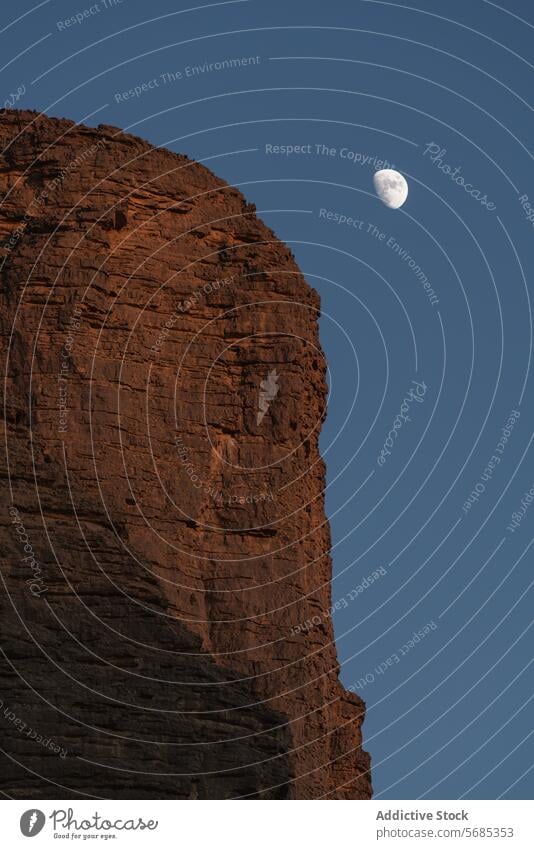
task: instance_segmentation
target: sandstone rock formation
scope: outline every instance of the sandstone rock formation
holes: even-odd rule
[[[325,471],[317,439],[325,412],[325,364],[318,337],[319,297],[303,279],[289,249],[260,221],[242,195],[199,164],[107,126],[90,128],[28,112],[0,112],[0,263],[4,425],[0,543],[2,560],[0,700],[1,791],[14,798],[369,798],[369,758],[361,747],[362,700],[341,687],[330,616],[330,537],[323,502]],[[311,630],[299,626],[315,616]]]

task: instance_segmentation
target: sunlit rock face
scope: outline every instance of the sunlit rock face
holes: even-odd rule
[[[5,440],[0,535],[2,553],[2,685],[0,790],[16,798],[369,798],[369,758],[361,748],[362,701],[340,685],[330,612],[330,536],[323,503],[325,469],[317,445],[325,409],[325,363],[318,336],[319,298],[302,276],[289,249],[257,217],[242,195],[197,163],[106,126],[88,128],[26,112],[0,113],[0,205],[1,311]]]

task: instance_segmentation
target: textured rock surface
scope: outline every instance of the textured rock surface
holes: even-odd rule
[[[318,338],[319,296],[306,284],[290,252],[256,216],[241,194],[198,164],[104,125],[94,130],[26,111],[0,113],[1,320],[6,441],[0,521],[3,578],[0,743],[3,750],[0,789],[14,797],[313,798],[366,798],[370,795],[369,760],[361,748],[362,701],[341,687],[330,617],[330,538],[323,505],[324,466],[318,450],[318,434],[325,412],[325,364]],[[320,624],[308,631],[297,626],[316,615]]]

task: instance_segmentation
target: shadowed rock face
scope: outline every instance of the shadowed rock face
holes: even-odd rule
[[[0,205],[1,307],[5,441],[0,532],[2,557],[0,745],[3,749],[0,790],[16,798],[369,798],[369,758],[361,749],[362,700],[341,687],[330,616],[330,539],[323,501],[325,470],[317,445],[325,409],[325,363],[318,336],[319,298],[302,277],[291,253],[257,217],[241,195],[200,165],[107,126],[88,128],[26,112],[0,112]],[[298,627],[315,616],[313,629]]]

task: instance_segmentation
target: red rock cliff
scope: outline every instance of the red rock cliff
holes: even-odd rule
[[[260,221],[241,195],[199,164],[107,126],[89,128],[27,112],[0,113],[0,243],[5,452],[0,546],[3,556],[0,744],[3,751],[0,789],[13,797],[312,798],[369,798],[369,758],[361,748],[362,701],[341,687],[330,616],[330,537],[323,504],[325,470],[317,445],[325,408],[325,363],[318,336],[319,297],[303,279],[289,249]],[[315,616],[312,630],[298,627]]]

